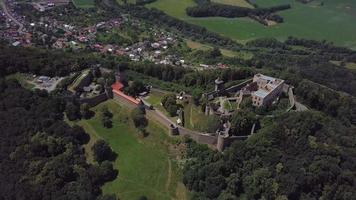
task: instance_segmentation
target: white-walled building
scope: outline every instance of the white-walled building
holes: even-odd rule
[[[270,105],[276,99],[277,99],[282,92],[284,83],[284,80],[271,77],[261,74],[256,74],[253,79],[253,82],[257,84],[258,88],[258,90],[251,93],[253,105],[258,107],[266,105]]]

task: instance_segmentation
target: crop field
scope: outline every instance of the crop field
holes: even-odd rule
[[[110,111],[114,114],[113,121],[113,127],[109,129],[103,127],[98,115],[89,120],[82,120],[77,123],[85,129],[91,135],[91,140],[85,147],[89,162],[93,162],[91,147],[97,139],[101,138],[107,141],[118,156],[113,166],[119,171],[118,178],[111,182],[105,184],[102,189],[104,194],[109,194],[116,193],[119,198],[123,200],[136,200],[143,195],[148,197],[148,199],[164,200],[169,199],[185,199],[187,194],[185,187],[180,181],[180,170],[178,167],[177,161],[169,150],[169,144],[173,143],[173,139],[167,136],[165,132],[166,130],[159,125],[150,121],[147,129],[149,136],[142,138],[128,117],[128,110],[122,107],[112,99],[94,107],[93,111],[99,111],[103,106],[107,106]]]
[[[80,8],[84,8],[84,9],[88,8],[92,8],[96,5],[95,4],[94,0],[72,0],[73,4],[77,7]]]
[[[253,6],[245,0],[212,0],[212,2],[214,2],[224,4],[236,6],[251,8],[253,8]]]
[[[332,41],[336,44],[356,49],[356,23],[356,1],[350,0],[324,0],[322,4],[321,0],[316,0],[308,4],[304,4],[291,0],[254,0],[260,7],[264,7],[289,3],[293,8],[277,13],[284,18],[284,23],[279,24],[268,27],[248,18],[227,18],[217,17],[195,18],[187,16],[185,10],[187,7],[196,5],[193,0],[158,0],[155,2],[147,5],[147,7],[154,7],[163,11],[172,16],[191,23],[205,27],[209,30],[231,38],[235,40],[243,43],[251,39],[266,37],[272,37],[283,40],[290,36],[311,39]]]

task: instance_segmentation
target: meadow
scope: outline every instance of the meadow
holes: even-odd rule
[[[253,54],[247,51],[238,51],[240,52],[235,51],[227,50],[229,49],[220,48],[221,54],[227,57],[237,57],[243,59],[251,59],[253,56]],[[209,45],[194,41],[190,40],[186,40],[186,45],[190,48],[194,50],[200,50],[205,51],[213,49],[213,47]]]
[[[118,155],[116,160],[114,166],[119,172],[118,178],[104,185],[102,189],[104,194],[116,193],[121,200],[137,200],[141,196],[145,195],[149,199],[161,200],[172,199],[186,199],[187,192],[184,186],[180,181],[181,175],[175,156],[170,147],[177,141],[166,135],[166,129],[154,122],[150,121],[147,130],[150,134],[144,138],[133,125],[128,115],[129,111],[113,100],[109,100],[93,108],[96,113],[104,106],[107,106],[110,111],[114,114],[113,121],[113,127],[109,129],[103,127],[98,114],[93,118],[89,120],[82,120],[76,123],[85,129],[90,134],[91,138],[90,142],[85,147],[86,153],[89,162],[94,162],[92,154],[91,147],[95,142],[99,138],[106,140]]]
[[[159,9],[172,16],[191,23],[205,27],[209,30],[231,38],[242,43],[252,39],[264,37],[272,37],[283,40],[290,36],[311,39],[332,41],[336,44],[356,49],[356,23],[356,1],[348,0],[323,0],[325,1],[316,0],[308,4],[303,4],[293,0],[254,0],[261,7],[265,7],[287,3],[291,4],[292,8],[278,13],[284,18],[284,23],[279,24],[268,27],[248,18],[226,18],[218,17],[196,18],[190,17],[186,15],[185,10],[187,7],[196,5],[193,0],[158,0],[155,2],[147,5],[147,7]],[[214,0],[217,1],[225,1],[223,0]]]
[[[73,4],[78,8],[86,9],[88,8],[92,8],[96,5],[95,4],[94,0],[72,0]]]
[[[251,8],[253,8],[253,6],[245,0],[211,0],[211,2],[219,3],[224,4],[236,6]]]

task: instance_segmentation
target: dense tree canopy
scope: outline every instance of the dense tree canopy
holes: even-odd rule
[[[107,181],[113,180],[118,173],[108,164],[98,166],[87,163],[82,146],[89,141],[89,137],[82,128],[76,126],[72,128],[63,121],[63,113],[65,109],[63,101],[59,98],[50,96],[45,92],[37,91],[33,92],[25,90],[15,81],[5,81],[0,79],[0,134],[1,138],[0,143],[0,192],[3,199],[26,199],[30,200],[45,199],[83,199],[94,200],[102,193],[100,187]]]
[[[280,117],[273,123],[265,127],[245,141],[238,141],[222,154],[214,152],[205,147],[188,141],[188,156],[190,160],[186,165],[183,180],[187,187],[195,192],[193,199],[239,199],[243,194],[249,199],[289,199],[293,200],[302,199],[353,199],[355,195],[356,165],[356,148],[355,128],[346,128],[338,122],[316,112],[288,113]]]
[[[116,159],[116,153],[112,151],[112,150],[107,142],[103,140],[97,140],[92,147],[92,150],[94,154],[94,158],[97,162],[101,163],[106,160],[108,161],[112,161]]]

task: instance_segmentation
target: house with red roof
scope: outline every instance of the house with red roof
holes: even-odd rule
[[[124,86],[120,81],[116,81],[112,86],[112,90],[113,92],[114,98],[117,98],[131,104],[135,106],[138,106],[141,102],[141,100],[135,98],[130,96],[123,93],[122,90],[124,87]]]

